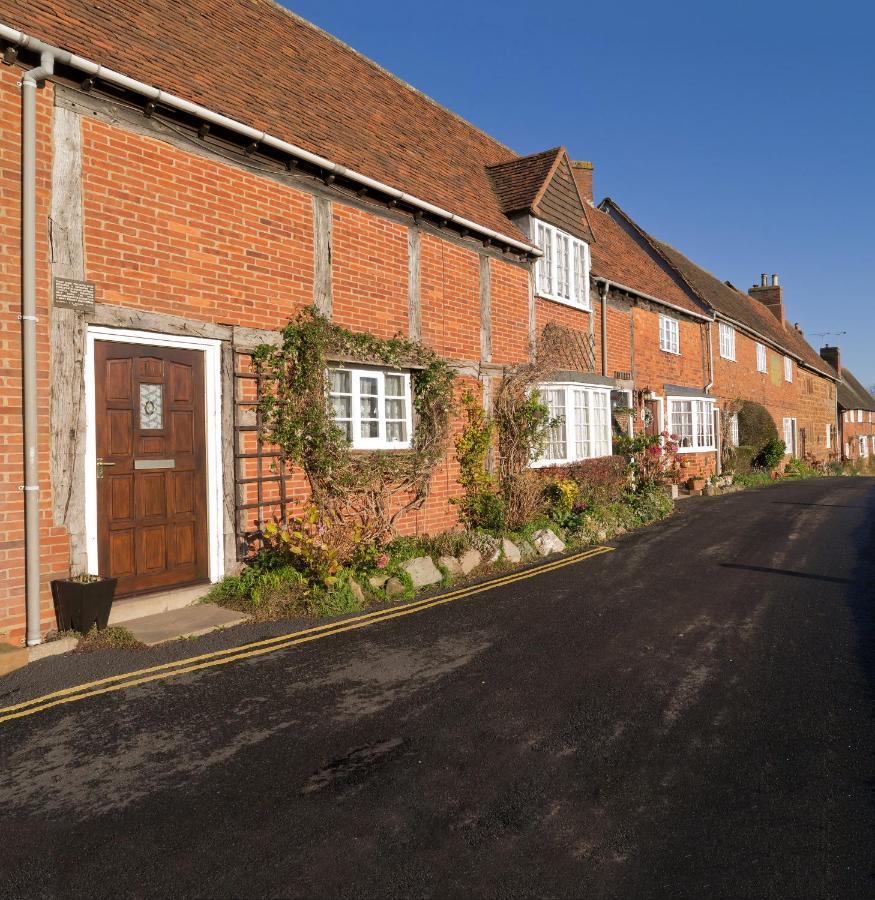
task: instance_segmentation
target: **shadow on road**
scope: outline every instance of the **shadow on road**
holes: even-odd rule
[[[794,577],[799,578],[816,580],[839,584],[855,584],[854,580],[843,578],[795,571],[791,570],[753,565],[728,563],[720,563],[721,567]]]

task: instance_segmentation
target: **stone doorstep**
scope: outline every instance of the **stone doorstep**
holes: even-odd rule
[[[141,643],[151,646],[175,639],[196,637],[224,627],[240,624],[249,620],[249,616],[241,612],[225,609],[214,604],[203,603],[157,613],[124,621],[124,626]]]
[[[109,625],[118,625],[133,620],[186,607],[202,599],[212,586],[206,583],[192,586],[127,598],[114,601],[109,616]]]

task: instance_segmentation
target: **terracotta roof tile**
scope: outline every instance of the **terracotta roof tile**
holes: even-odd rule
[[[511,150],[331,36],[269,0],[66,0],[62,3],[24,3],[19,0],[0,0],[0,22],[264,131],[521,241],[526,239],[506,216],[485,168],[517,157]]]
[[[850,410],[863,409],[861,410],[875,411],[875,400],[872,396],[852,373],[846,368],[842,366],[842,376],[838,384],[837,395],[839,404],[843,409]]]
[[[592,271],[594,275],[620,284],[682,309],[702,315],[708,312],[690,296],[666,270],[663,263],[659,261],[607,214],[596,208],[589,208],[587,214],[595,239],[591,247]]]
[[[510,214],[532,209],[543,190],[548,177],[554,169],[557,159],[563,152],[562,146],[539,153],[512,159],[488,168],[488,172],[492,180],[504,212]]]
[[[802,332],[786,322],[782,323],[761,303],[749,295],[727,284],[711,273],[697,265],[674,247],[649,235],[636,223],[614,201],[606,200],[605,204],[631,225],[678,273],[702,301],[717,312],[764,337],[771,343],[803,361],[806,366],[832,378],[836,377],[835,372],[806,341]]]

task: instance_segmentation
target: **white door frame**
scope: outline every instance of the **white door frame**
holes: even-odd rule
[[[221,341],[209,339],[161,334],[152,332],[94,326],[88,326],[86,337],[85,374],[86,437],[85,456],[85,496],[86,542],[88,572],[98,573],[98,548],[96,458],[96,415],[94,345],[96,340],[200,351],[204,354],[205,412],[206,436],[208,535],[209,578],[211,582],[217,581],[224,575],[224,560],[223,481],[221,411],[222,407],[221,362]]]

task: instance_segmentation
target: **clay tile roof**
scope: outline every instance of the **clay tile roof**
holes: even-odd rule
[[[532,209],[536,204],[556,166],[558,160],[564,151],[562,146],[524,157],[519,157],[487,168],[504,212],[508,214]]]
[[[708,313],[666,270],[663,263],[657,260],[654,254],[639,243],[607,214],[596,208],[589,208],[586,212],[595,238],[591,246],[592,274],[615,282],[687,311],[702,314]]]
[[[749,295],[733,287],[694,263],[677,249],[645,232],[614,201],[606,200],[606,204],[633,227],[678,273],[702,301],[717,312],[764,337],[768,341],[789,354],[802,360],[805,366],[831,378],[836,379],[836,373],[805,340],[804,335],[791,324],[779,322],[773,314],[761,303]]]
[[[486,169],[517,157],[511,150],[331,36],[270,0],[66,0],[54,3],[0,0],[0,22],[275,136],[516,239],[527,240],[505,214]]]
[[[843,409],[850,410],[860,409],[870,411],[875,411],[875,400],[872,396],[852,373],[846,368],[842,366],[842,375],[838,385],[837,393],[838,403]]]

